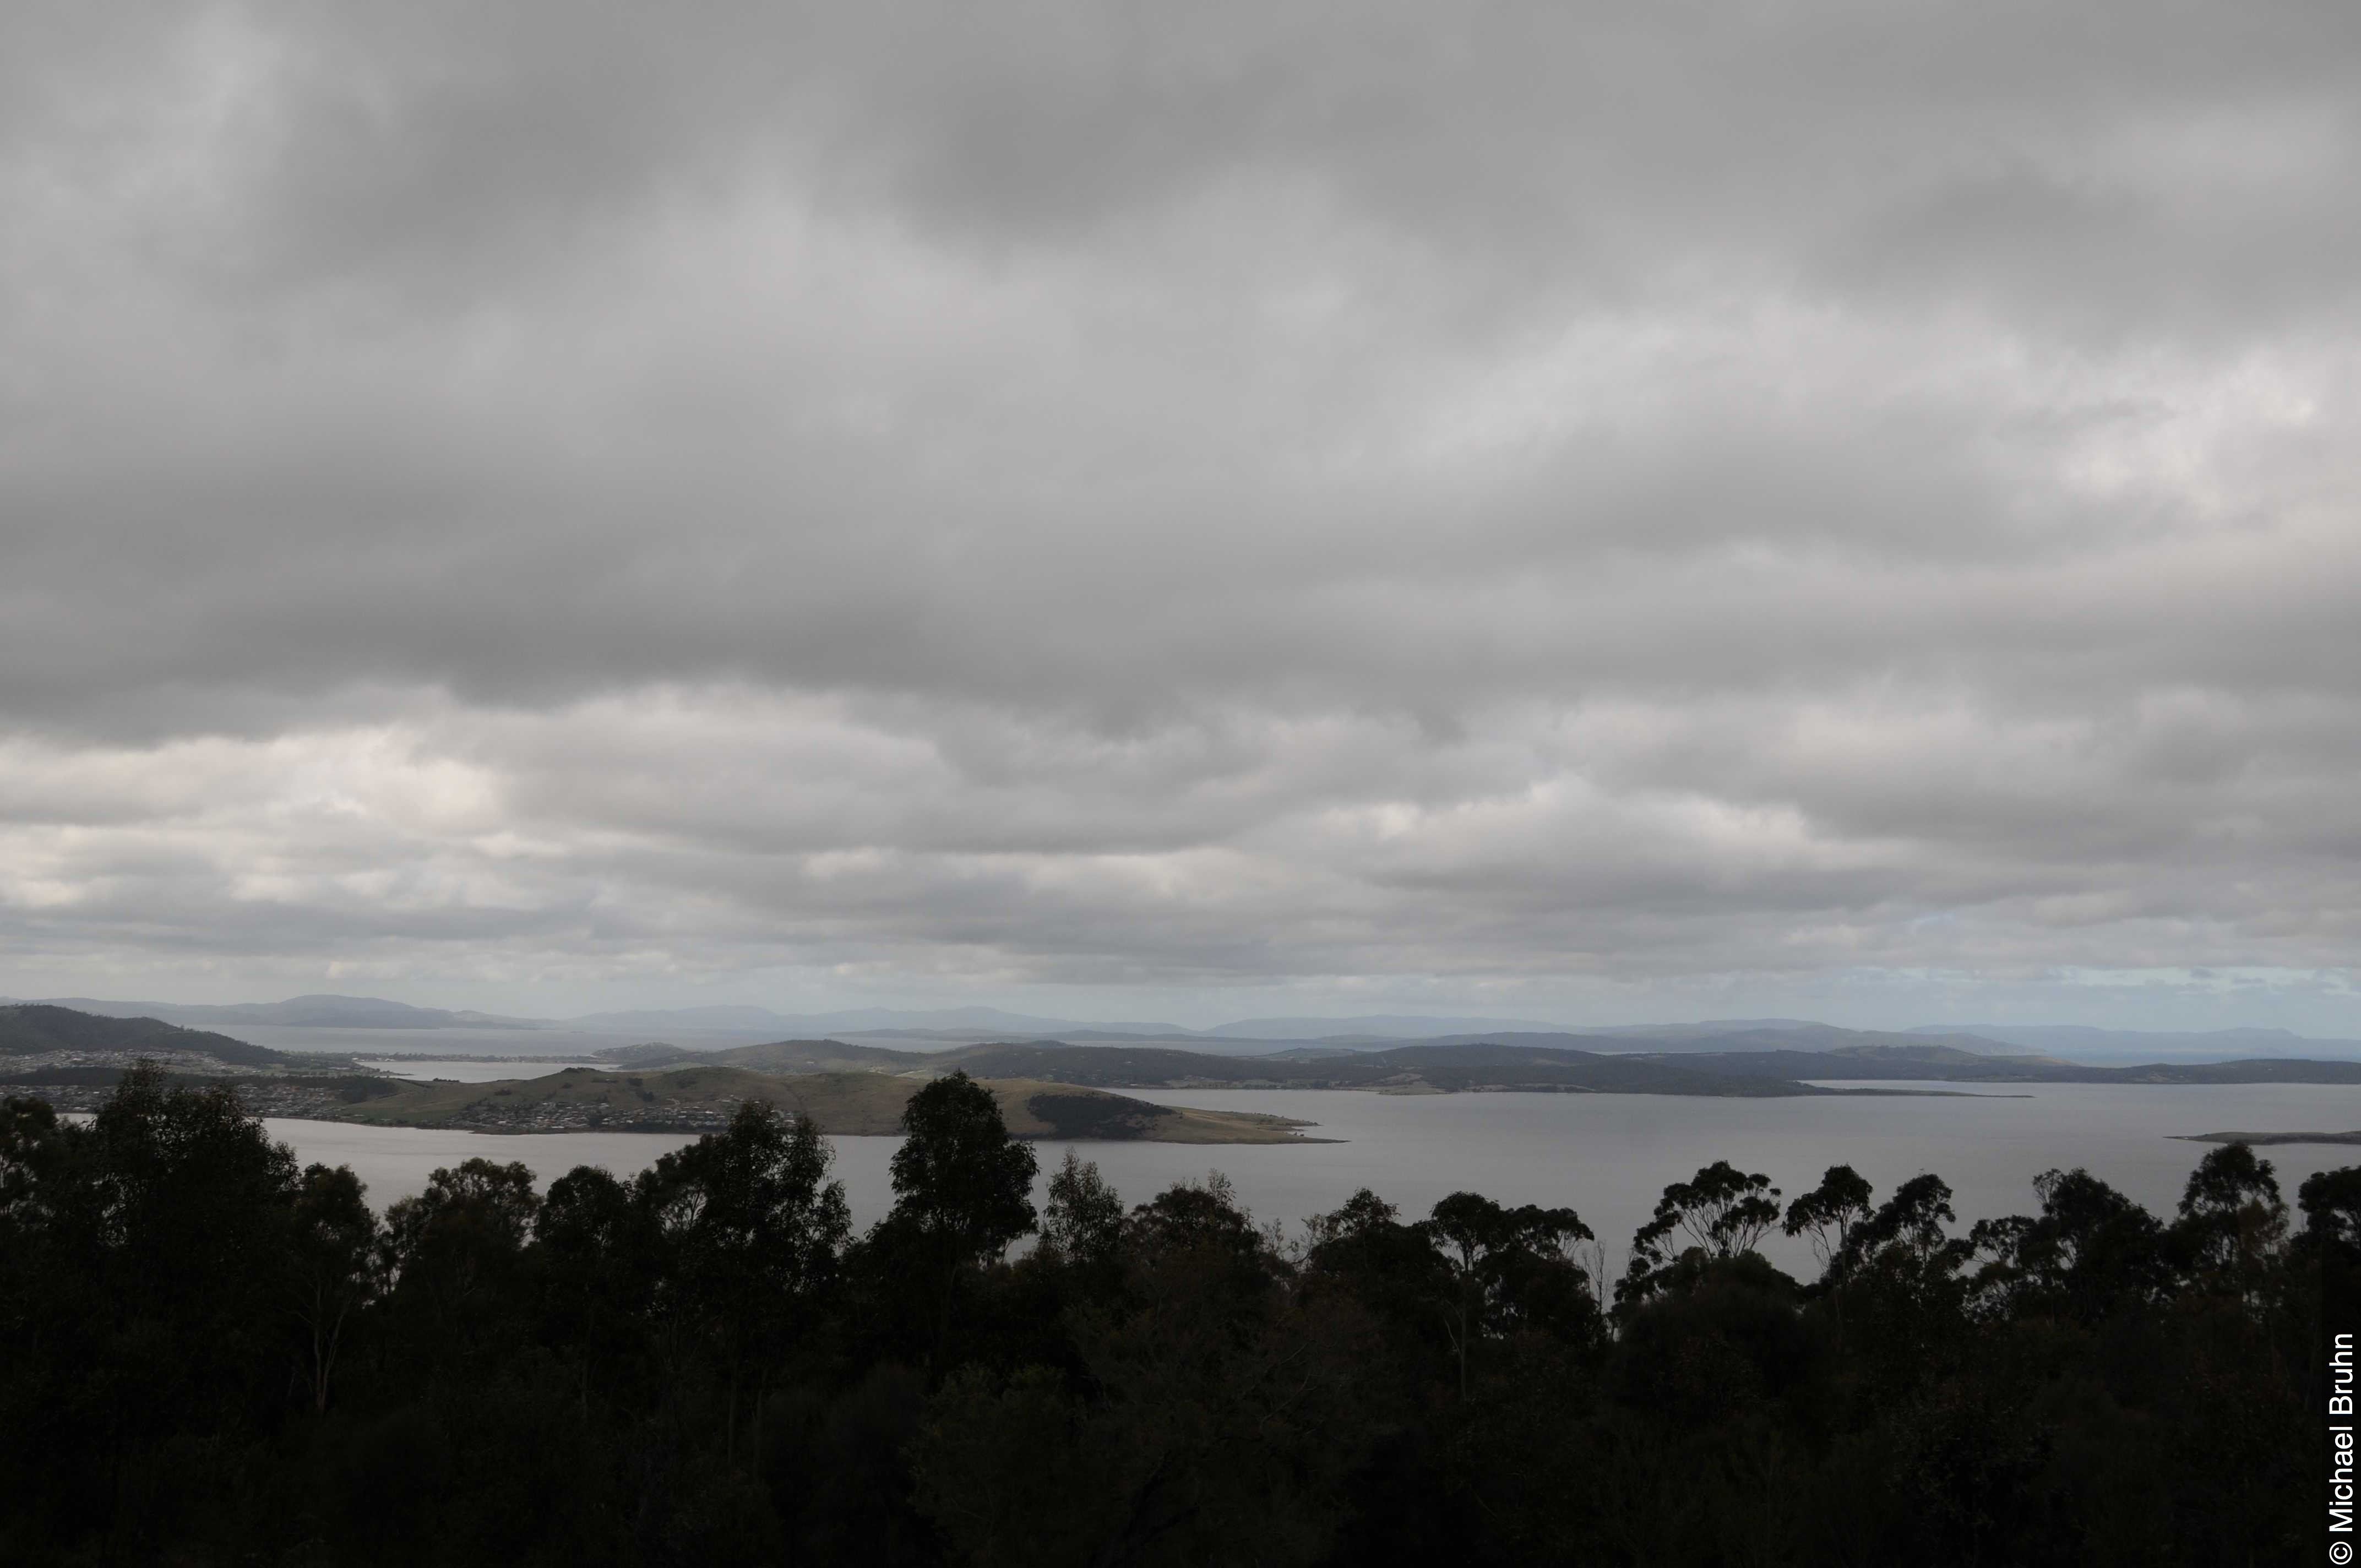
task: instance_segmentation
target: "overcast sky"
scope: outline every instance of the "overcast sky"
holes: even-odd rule
[[[236,1000],[326,989],[522,1012],[745,1000],[784,1007],[983,1003],[1099,1017],[1448,1009],[1591,1022],[1798,1012],[1850,1023],[2060,1020],[2361,1033],[2361,5],[2322,4],[976,5],[160,4],[0,0],[0,992]]]

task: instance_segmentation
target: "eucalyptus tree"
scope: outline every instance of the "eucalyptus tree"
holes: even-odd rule
[[[1821,1266],[1823,1284],[1835,1284],[1850,1260],[1853,1232],[1871,1216],[1872,1185],[1848,1165],[1828,1167],[1818,1187],[1790,1202],[1781,1228],[1790,1238],[1809,1232],[1814,1256]]]
[[[2258,1158],[2246,1144],[2229,1144],[2213,1149],[2202,1158],[2187,1181],[2170,1235],[2176,1263],[2198,1288],[2248,1297],[2262,1288],[2288,1238],[2289,1215],[2271,1162]]]
[[[891,1160],[891,1183],[896,1201],[876,1240],[892,1250],[910,1249],[929,1279],[936,1310],[929,1360],[939,1358],[949,1336],[952,1310],[962,1275],[979,1264],[999,1258],[1010,1244],[1035,1228],[1036,1212],[1029,1196],[1038,1164],[1034,1149],[1011,1135],[992,1090],[957,1070],[921,1088],[909,1099],[901,1122],[906,1137]]]
[[[751,1381],[756,1428],[771,1377],[795,1340],[816,1320],[837,1278],[851,1226],[842,1184],[827,1180],[834,1152],[808,1117],[785,1115],[765,1101],[741,1104],[726,1129],[664,1157],[639,1179],[635,1195],[653,1223],[664,1262],[657,1309],[693,1329],[719,1360],[726,1386],[725,1451],[734,1463],[741,1399]]]
[[[533,1172],[524,1164],[476,1157],[432,1172],[423,1192],[393,1203],[386,1212],[380,1258],[395,1326],[417,1352],[482,1354],[509,1339],[519,1328],[514,1310],[521,1303],[515,1285],[540,1205]]]
[[[1634,1306],[1664,1289],[1683,1262],[1723,1260],[1748,1255],[1782,1217],[1776,1200],[1782,1195],[1765,1175],[1742,1173],[1726,1160],[1700,1168],[1690,1180],[1666,1186],[1651,1220],[1635,1233],[1627,1273],[1615,1290],[1619,1310]]]
[[[1111,1259],[1122,1245],[1124,1212],[1121,1197],[1102,1175],[1096,1163],[1082,1161],[1070,1148],[1049,1184],[1048,1201],[1041,1224],[1043,1245],[1065,1259],[1090,1266]]]
[[[329,1409],[333,1381],[351,1328],[382,1287],[384,1253],[379,1221],[365,1201],[365,1188],[349,1168],[314,1164],[305,1168],[293,1201],[286,1263],[288,1309],[299,1331],[298,1364],[313,1415],[324,1415]]]
[[[2080,1168],[2045,1170],[2032,1181],[2042,1209],[2036,1216],[2011,1216],[1979,1223],[1971,1233],[1970,1246],[1983,1260],[1972,1281],[1974,1303],[1987,1318],[2056,1314],[2089,1323],[2118,1306],[2148,1301],[2171,1288],[2163,1228],[2154,1216],[2128,1197]]]
[[[1451,1286],[1444,1319],[1457,1366],[1461,1398],[1467,1397],[1469,1348],[1476,1340],[1532,1325],[1578,1336],[1586,1330],[1593,1304],[1587,1274],[1573,1252],[1576,1244],[1595,1238],[1572,1208],[1506,1207],[1473,1192],[1457,1192],[1437,1202],[1422,1229],[1449,1268]]]

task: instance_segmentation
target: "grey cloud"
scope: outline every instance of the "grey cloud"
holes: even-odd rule
[[[0,938],[44,960],[368,961],[389,973],[712,976],[786,969],[1098,985],[1428,982],[2220,967],[2346,974],[2361,903],[2352,720],[2361,712],[2354,285],[2361,22],[2328,6],[1587,8],[704,6],[688,13],[516,5],[174,9],[105,29],[76,7],[0,12]]]
[[[1614,292],[1642,288],[1665,259],[1734,249],[1806,265],[1828,247],[1897,280],[1934,261],[1938,290],[1984,272],[2020,306],[2069,293],[2092,304],[2146,293],[2147,322],[2247,311],[2284,291],[2349,299],[2350,280],[2294,246],[2238,243],[2348,233],[2356,25],[2337,7],[2290,4],[2258,8],[1811,5],[1755,10],[1515,6],[1452,13],[1417,5],[1043,5],[1015,19],[955,6],[702,7],[693,14],[583,14],[577,7],[419,7],[307,29],[312,59],[261,199],[322,247],[375,265],[413,236],[477,235],[569,207],[649,200],[683,161],[750,155],[801,171],[800,143],[833,188],[875,183],[915,218],[1031,247],[1246,178],[1291,181],[1408,235],[1538,281],[1571,264]]]

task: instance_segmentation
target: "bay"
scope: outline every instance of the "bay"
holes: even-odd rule
[[[1209,1109],[1273,1112],[1312,1121],[1323,1144],[1215,1146],[1132,1143],[1077,1143],[1131,1203],[1218,1168],[1257,1217],[1294,1228],[1367,1186],[1416,1219],[1449,1192],[1468,1189],[1505,1202],[1574,1206],[1607,1244],[1612,1266],[1665,1186],[1717,1158],[1767,1174],[1790,1198],[1816,1184],[1827,1165],[1850,1163],[1883,1194],[1909,1177],[1931,1169],[1952,1185],[1960,1223],[2037,1208],[2030,1179],[2046,1168],[2083,1166],[2166,1218],[2205,1146],[2171,1136],[2213,1130],[2314,1131],[2361,1128],[2361,1085],[2026,1085],[1997,1094],[1985,1085],[1950,1085],[1960,1095],[1742,1099],[1525,1093],[1389,1096],[1346,1091],[1130,1091],[1143,1099]],[[433,1169],[476,1156],[524,1162],[544,1182],[578,1165],[598,1165],[626,1178],[692,1139],[684,1135],[596,1134],[503,1135],[272,1119],[268,1126],[304,1160],[353,1165],[378,1207],[422,1190]],[[873,1223],[891,1204],[889,1165],[897,1137],[836,1138],[837,1166],[858,1224]],[[2328,1146],[2279,1146],[2259,1151],[2275,1164],[2289,1201],[2308,1174],[2361,1162],[2361,1150]],[[1799,1245],[1773,1237],[1771,1255],[1792,1269],[1808,1262]],[[1042,1187],[1069,1146],[1041,1145]]]
[[[590,1058],[536,1058],[422,1059],[400,1058],[356,1058],[357,1064],[408,1081],[478,1083],[542,1077],[573,1067],[611,1069],[612,1064]]]

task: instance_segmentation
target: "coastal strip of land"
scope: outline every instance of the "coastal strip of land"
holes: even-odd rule
[[[905,1105],[931,1075],[901,1075],[865,1070],[781,1074],[705,1063],[665,1069],[598,1069],[573,1068],[533,1079],[467,1083],[400,1083],[390,1092],[322,1113],[322,1120],[495,1133],[633,1132],[708,1132],[725,1126],[741,1104],[762,1100],[807,1117],[831,1135],[879,1135],[898,1133]],[[995,1097],[1011,1134],[1027,1139],[1136,1141],[1214,1145],[1324,1142],[1305,1134],[1312,1122],[1279,1115],[1167,1106],[1101,1091],[1036,1080],[982,1080]]]
[[[993,1088],[1010,1129],[1024,1137],[1218,1144],[1320,1142],[1304,1120],[1279,1114],[1173,1107],[1134,1097],[1137,1091],[1345,1090],[1391,1095],[1520,1092],[1774,1098],[1840,1095],[1951,1095],[2048,1083],[2190,1085],[2271,1082],[2361,1084],[2361,1062],[2275,1058],[2100,1069],[2045,1057],[1876,1037],[1824,1050],[1787,1050],[1766,1039],[1752,1049],[1667,1052],[1587,1049],[1615,1041],[1560,1034],[1514,1034],[1365,1048],[1301,1047],[1250,1057],[1161,1047],[1023,1039],[917,1052],[825,1037],[700,1051],[658,1041],[600,1051],[597,1067],[517,1058],[513,1076],[491,1082],[420,1082],[390,1075],[345,1055],[282,1053],[201,1029],[27,1003],[0,1005],[0,1094],[32,1093],[61,1110],[93,1110],[137,1061],[154,1061],[178,1081],[230,1087],[254,1114],[489,1132],[712,1131],[754,1099],[791,1107],[840,1136],[895,1134],[909,1095],[929,1080],[958,1070]],[[2356,1144],[2361,1134],[2195,1134],[2205,1142]]]

